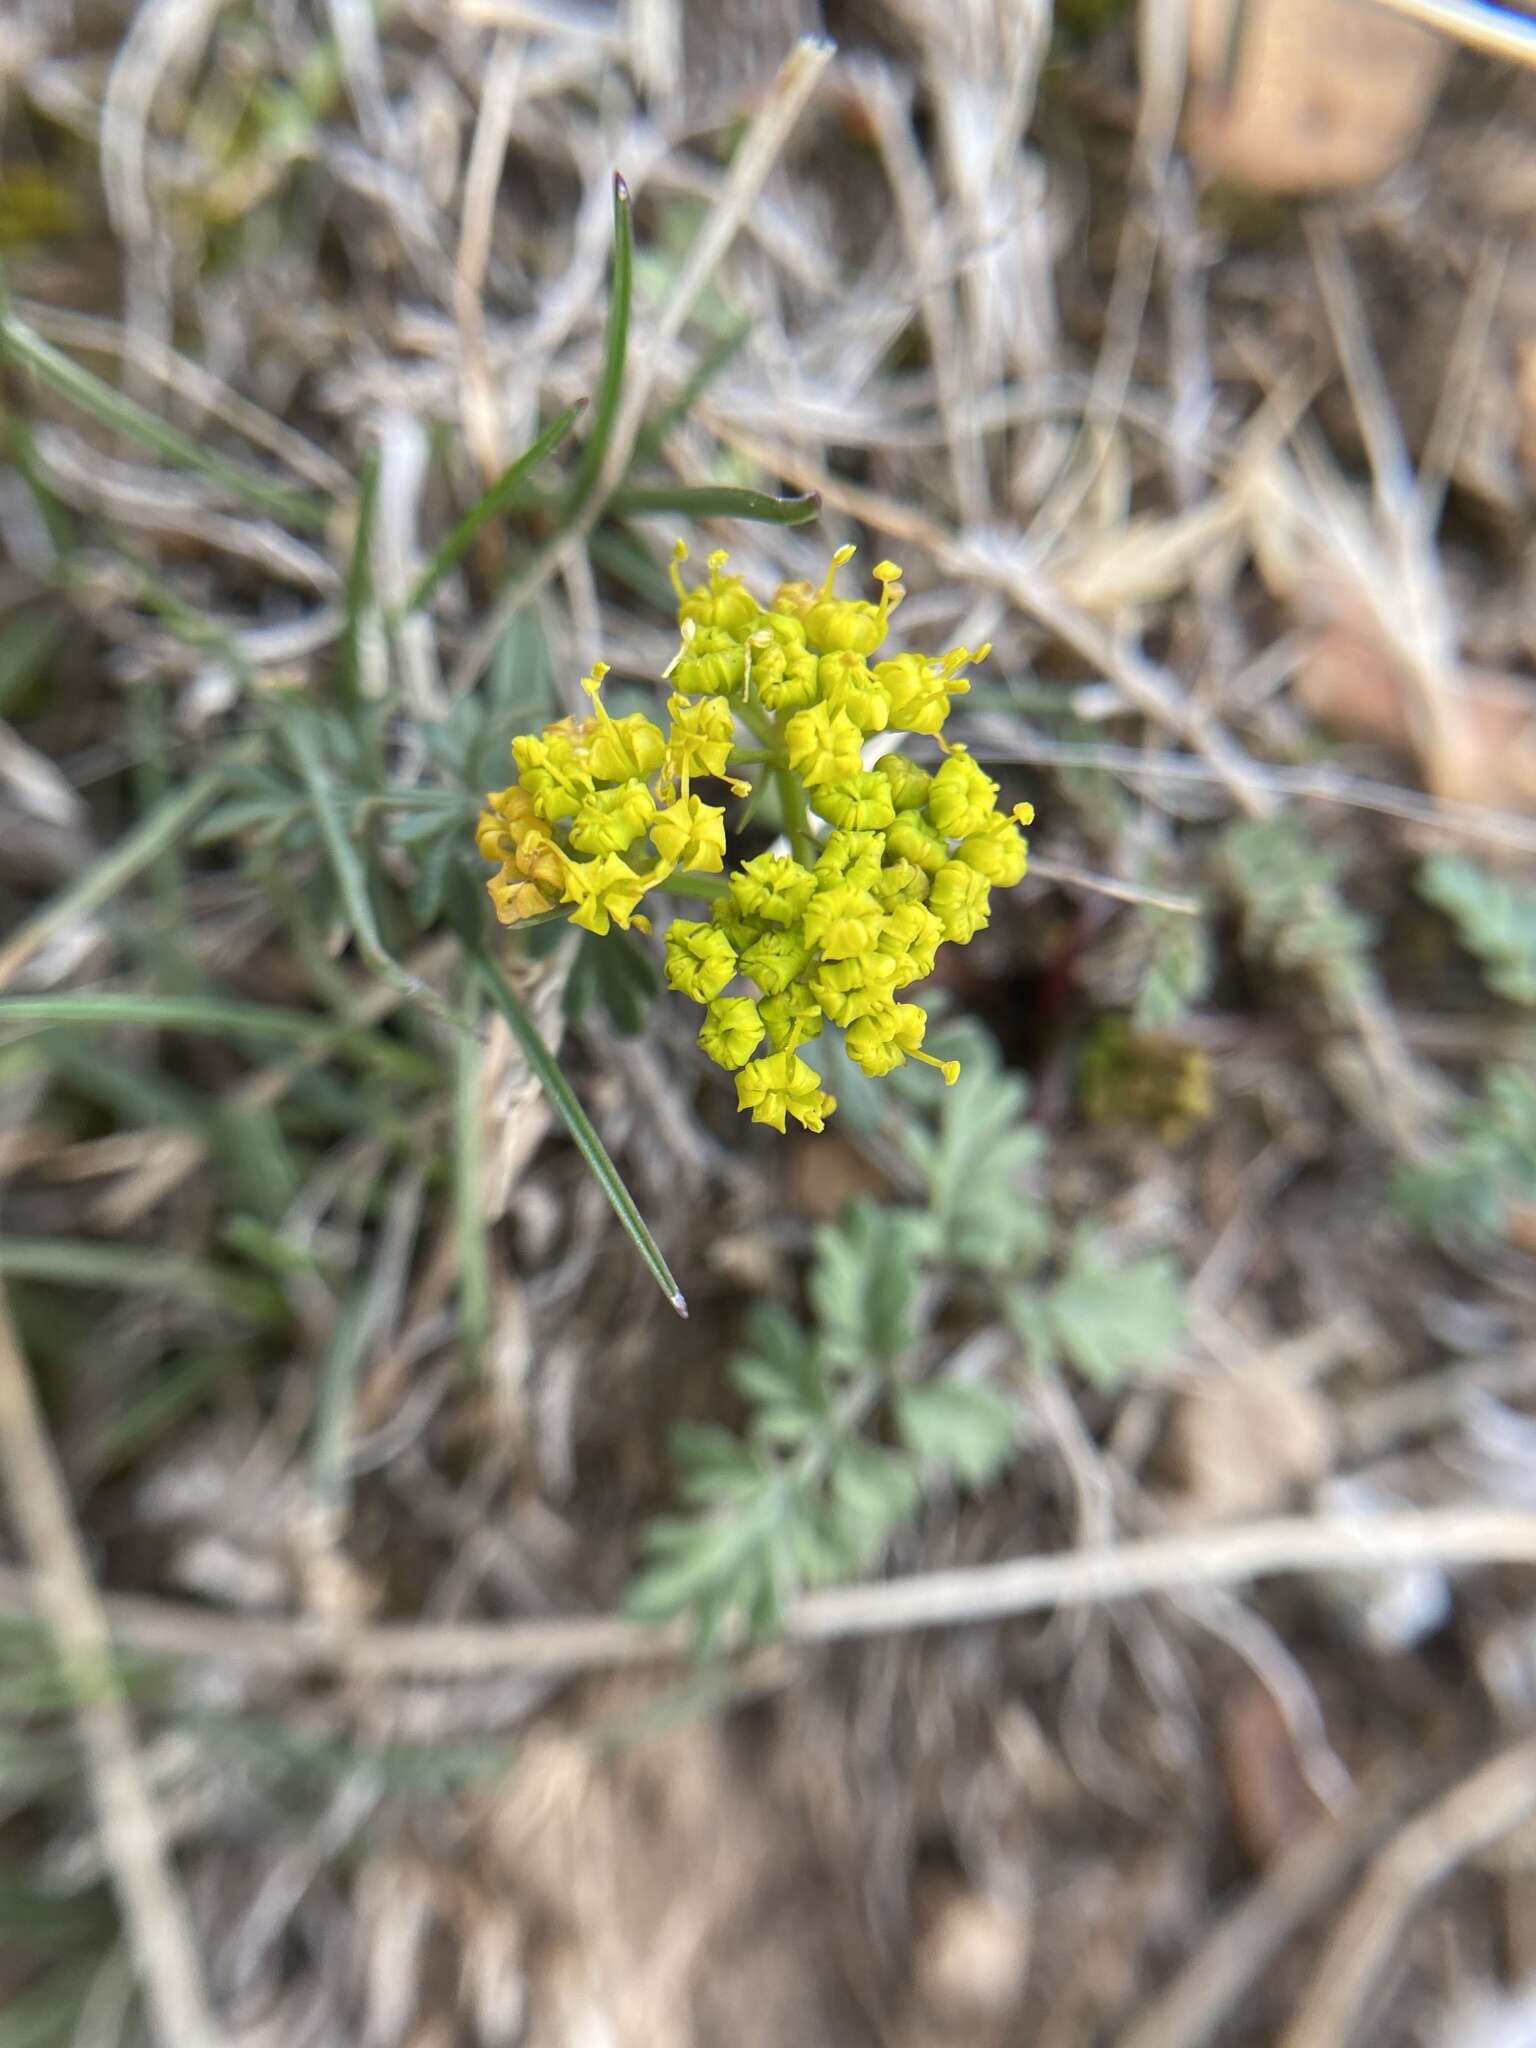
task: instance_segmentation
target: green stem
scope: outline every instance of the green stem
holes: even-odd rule
[[[742,720],[761,743],[779,799],[786,831],[794,857],[805,866],[813,866],[817,857],[817,844],[812,830],[803,787],[790,767],[779,722],[775,715],[765,711],[749,692],[740,707]]]
[[[708,874],[675,871],[662,886],[665,892],[702,901],[713,902],[725,894],[727,886],[722,876]]]
[[[804,866],[813,867],[817,858],[817,846],[811,829],[804,789],[791,770],[787,761],[781,760],[773,764],[772,774],[779,797],[786,831],[794,857]]]

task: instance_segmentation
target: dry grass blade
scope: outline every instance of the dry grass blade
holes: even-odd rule
[[[1536,68],[1536,24],[1522,18],[1507,6],[1488,4],[1483,0],[1378,0],[1398,14],[1449,35],[1474,50]]]
[[[657,370],[744,221],[834,52],[831,42],[805,37],[791,50],[734,155],[729,178],[717,204],[711,208],[680,269],[646,348],[631,356],[618,413],[587,505],[557,542],[537,556],[498,599],[488,618],[472,637],[451,677],[454,695],[470,688],[486,667],[508,626],[584,542],[625,473],[654,390]]]
[[[87,1763],[87,1776],[104,1848],[137,1969],[162,2048],[222,2048],[225,2039],[204,1996],[199,1959],[164,1849],[160,1826],[144,1782],[127,1702],[113,1668],[110,1626],[101,1607],[63,1481],[44,1426],[0,1287],[0,1470],[14,1520],[32,1566],[31,1597],[41,1611],[76,1696],[75,1717]]]
[[[1371,1997],[1410,1918],[1427,1894],[1461,1865],[1526,1823],[1536,1811],[1536,1738],[1528,1737],[1479,1767],[1405,1826],[1377,1859],[1336,1930],[1321,1965],[1283,2037],[1281,2048],[1343,2048],[1367,2038],[1364,2027]]]
[[[1202,2048],[1247,1996],[1262,1971],[1283,1946],[1338,1891],[1366,1843],[1382,1824],[1386,1800],[1380,1793],[1362,1795],[1345,1815],[1326,1818],[1298,1839],[1216,1927],[1209,1938],[1116,2042],[1116,2048]]]

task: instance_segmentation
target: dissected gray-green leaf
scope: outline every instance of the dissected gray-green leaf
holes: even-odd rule
[[[890,1363],[912,1342],[911,1312],[920,1276],[920,1258],[931,1235],[921,1213],[864,1201],[853,1206],[837,1223],[821,1227],[816,1236],[816,1256],[808,1291],[817,1316],[823,1348],[829,1363],[851,1366],[866,1362]]]
[[[1536,1007],[1536,887],[1502,877],[1468,858],[1441,853],[1425,861],[1418,876],[1419,893],[1453,919],[1463,944],[1481,961],[1488,986],[1511,1002]]]
[[[1509,1065],[1493,1069],[1485,1077],[1482,1099],[1463,1109],[1454,1139],[1434,1159],[1399,1174],[1393,1184],[1394,1201],[1413,1221],[1431,1232],[1486,1239],[1503,1233],[1513,1206],[1536,1202],[1536,1076]]]
[[[1155,1370],[1166,1358],[1182,1329],[1182,1285],[1175,1261],[1163,1254],[1116,1263],[1101,1235],[1087,1227],[1075,1238],[1066,1272],[1046,1296],[1046,1309],[1055,1339],[1077,1369],[1096,1384],[1112,1388],[1134,1376]]]
[[[973,1486],[982,1486],[995,1476],[1011,1455],[1017,1437],[1013,1407],[1000,1395],[988,1387],[942,1380],[899,1387],[893,1399],[893,1412],[902,1441],[917,1459],[948,1471]]]
[[[1340,891],[1342,868],[1338,856],[1288,817],[1245,820],[1229,828],[1220,841],[1219,861],[1242,909],[1244,942],[1249,951],[1283,971],[1311,973],[1332,1007],[1346,1006],[1360,990],[1370,971],[1368,955],[1375,936],[1372,923],[1349,908]]]
[[[936,1235],[935,1251],[961,1265],[996,1272],[1039,1256],[1045,1245],[1044,1211],[1026,1193],[1027,1176],[1043,1149],[1042,1136],[1024,1121],[1028,1090],[1020,1077],[1005,1074],[991,1049],[966,1059],[959,1078],[939,1099],[936,1128],[912,1123],[902,1131],[903,1145],[927,1181],[929,1206]]]
[[[1168,1031],[1180,1022],[1190,1005],[1201,1000],[1210,990],[1214,966],[1210,929],[1205,918],[1148,906],[1135,911],[1143,965],[1132,1011],[1132,1021],[1138,1032]]]

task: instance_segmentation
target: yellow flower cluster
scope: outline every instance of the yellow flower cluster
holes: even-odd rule
[[[902,592],[895,564],[877,564],[878,602],[837,598],[834,576],[854,550],[838,549],[822,588],[786,583],[764,607],[715,553],[705,585],[684,587],[679,543],[673,569],[683,644],[670,668],[669,736],[641,715],[613,721],[600,704],[601,668],[588,681],[596,716],[513,742],[519,780],[487,801],[478,843],[501,870],[488,887],[505,923],[564,902],[589,931],[636,922],[640,898],[678,868],[717,873],[724,867],[723,812],[689,792],[690,776],[730,779],[730,767],[756,761],[777,783],[790,851],[758,853],[731,873],[707,920],[676,919],[666,934],[667,980],[706,1009],[699,1042],[711,1060],[736,1072],[739,1107],[782,1131],[789,1117],[818,1132],[836,1105],[798,1049],[832,1023],[863,1072],[883,1076],[912,1058],[959,1073],[922,1051],[926,1013],[899,993],[929,975],[942,943],[966,943],[987,923],[991,887],[1014,885],[1025,872],[1028,805],[998,810],[998,787],[964,750],[941,739],[952,698],[969,689],[961,671],[990,650],[957,648],[938,658],[910,652],[875,660]],[[938,738],[943,757],[935,771],[890,750],[865,767],[865,742],[887,731]]]
[[[724,777],[736,731],[729,707],[721,703],[693,704],[678,694],[669,699],[670,736],[640,713],[615,720],[601,703],[601,684],[608,668],[599,662],[582,684],[593,701],[593,716],[581,722],[568,717],[511,743],[519,777],[507,789],[489,794],[475,834],[479,851],[500,869],[487,885],[500,921],[511,924],[566,904],[573,922],[598,935],[634,924],[649,931],[649,920],[637,912],[643,896],[679,870],[712,873],[724,869],[724,808],[705,803],[688,788],[692,775]]]

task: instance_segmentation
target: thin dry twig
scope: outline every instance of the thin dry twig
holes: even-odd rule
[[[1347,806],[1398,818],[1408,823],[1519,852],[1536,853],[1536,823],[1510,812],[1442,799],[1430,799],[1414,791],[1327,768],[1312,769],[1273,765],[1248,761],[1246,771],[1275,796]],[[1144,777],[1176,783],[1220,783],[1223,779],[1208,761],[1188,756],[1146,753],[1123,745],[1054,741],[1031,733],[1014,721],[996,743],[982,739],[988,761],[1029,765],[1090,768],[1128,777]],[[998,729],[996,722],[973,720],[973,736]]]
[[[14,1521],[31,1564],[26,1610],[35,1606],[46,1623],[75,1696],[74,1712],[105,1856],[143,1989],[163,2048],[221,2048],[224,2037],[205,1999],[197,1950],[165,1853],[162,1834],[141,1770],[128,1705],[112,1661],[111,1629],[97,1593],[69,1501],[0,1287],[0,1471]]]
[[[1075,864],[1030,853],[1029,873],[1036,878],[1112,898],[1119,901],[1147,906],[1182,915],[1199,916],[1202,906],[1198,899],[1186,895],[1149,889],[1111,877],[1100,876]]]
[[[1288,1575],[1343,1572],[1384,1573],[1415,1566],[1536,1565],[1536,1511],[1449,1509],[1396,1515],[1277,1518],[1061,1554],[1032,1557],[814,1593],[792,1603],[783,1622],[786,1640],[823,1642],[999,1621],[1034,1612]],[[668,1659],[684,1652],[683,1635],[610,1615],[435,1626],[383,1626],[349,1633],[306,1621],[256,1621],[208,1615],[163,1600],[125,1595],[106,1599],[106,1615],[123,1638],[148,1651],[177,1656],[221,1656],[268,1668],[339,1670],[365,1677],[468,1676],[499,1670],[579,1671]],[[0,1613],[26,1611],[30,1598],[25,1574],[0,1571]]]
[[[1428,1893],[1468,1859],[1489,1848],[1536,1813],[1536,1737],[1528,1737],[1489,1760],[1407,1823],[1377,1858],[1338,1927],[1309,1990],[1282,2039],[1281,2048],[1345,2048],[1368,2037],[1363,2027],[1368,2002],[1413,1914]]]
[[[1217,1925],[1180,1971],[1120,2038],[1116,2048],[1202,2048],[1250,1990],[1258,1976],[1291,1936],[1325,1905],[1384,1818],[1388,1787],[1361,1791],[1345,1815],[1325,1817],[1286,1848],[1260,1880]]]
[[[1018,609],[1035,619],[1117,686],[1125,698],[1156,723],[1176,733],[1205,756],[1215,774],[1248,816],[1270,815],[1275,803],[1258,770],[1204,706],[1194,700],[1174,675],[1113,634],[1062,596],[1022,536],[991,534],[959,537],[907,504],[835,476],[794,449],[762,440],[715,414],[710,420],[722,440],[804,489],[817,491],[824,503],[857,518],[883,534],[921,548],[944,574],[1002,591]]]

